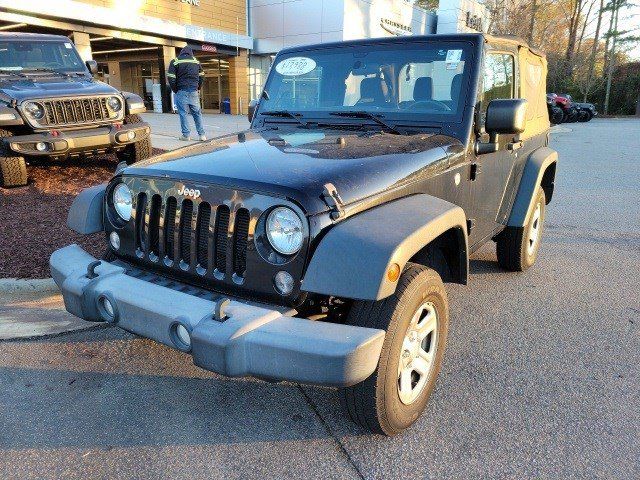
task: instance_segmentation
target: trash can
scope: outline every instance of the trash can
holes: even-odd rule
[[[221,113],[226,114],[230,114],[231,112],[231,105],[230,98],[226,97],[227,98],[224,98],[221,104]]]

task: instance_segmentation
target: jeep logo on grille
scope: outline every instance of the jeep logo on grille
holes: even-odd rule
[[[194,200],[200,197],[201,193],[200,190],[196,189],[190,189],[185,186],[183,186],[178,190],[178,194],[187,197],[193,198]]]

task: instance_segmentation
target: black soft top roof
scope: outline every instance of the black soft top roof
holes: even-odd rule
[[[498,43],[508,44],[527,47],[530,51],[539,56],[544,56],[543,52],[528,46],[525,40],[519,37],[509,35],[501,36],[497,36],[480,33],[461,33],[459,34],[438,34],[407,36],[401,36],[372,38],[332,42],[288,47],[281,50],[280,53],[287,53],[310,49],[328,48],[338,46],[353,46],[379,44],[408,43],[437,40],[445,42],[450,41],[469,41],[476,44],[481,42]]]
[[[469,41],[476,43],[483,41],[483,34],[438,34],[414,36],[401,36],[387,37],[371,38],[343,41],[330,42],[317,44],[303,45],[284,48],[279,52],[283,53],[292,52],[308,49],[327,48],[338,46],[353,46],[378,44],[408,43],[438,40],[442,42],[459,40]]]

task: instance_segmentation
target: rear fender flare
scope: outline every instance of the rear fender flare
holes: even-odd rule
[[[558,157],[558,153],[554,150],[548,147],[541,147],[531,153],[526,162],[523,173],[513,206],[508,220],[507,225],[511,227],[524,227],[534,205],[536,191],[539,186],[543,186],[543,178],[548,168],[557,164]],[[553,184],[553,178],[547,186],[551,191],[547,196],[547,203],[550,201]]]
[[[432,241],[449,230],[455,229],[462,239],[460,270],[455,277],[462,283],[466,283],[468,268],[468,242],[466,230],[466,216],[461,207],[424,193],[400,199],[355,215],[333,226],[322,239],[313,254],[302,283],[302,291],[361,300],[382,300],[395,292],[397,281],[389,280],[387,274],[389,267],[394,263],[399,265],[401,270],[410,259]]]

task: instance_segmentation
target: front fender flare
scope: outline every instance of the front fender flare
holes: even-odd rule
[[[67,222],[67,226],[78,233],[85,235],[100,232],[104,230],[103,219],[103,211],[106,183],[85,189],[76,196],[68,213]]]
[[[536,189],[542,184],[542,180],[545,172],[551,165],[557,163],[558,157],[558,153],[554,150],[548,147],[541,147],[531,153],[527,160],[514,203],[507,224],[508,226],[517,227],[523,227],[526,223],[528,217],[533,207]]]
[[[380,300],[394,293],[398,282],[391,282],[387,277],[388,268],[395,262],[402,268],[415,254],[443,233],[453,228],[458,230],[464,239],[462,273],[466,279],[468,268],[468,243],[466,229],[466,217],[462,208],[439,198],[424,194],[417,194],[382,205],[348,218],[331,228],[320,242],[311,259],[302,283],[302,291],[362,300]]]
[[[126,114],[128,115],[144,113],[146,112],[146,108],[143,100],[139,95],[129,92],[121,92],[125,100],[126,106]]]

